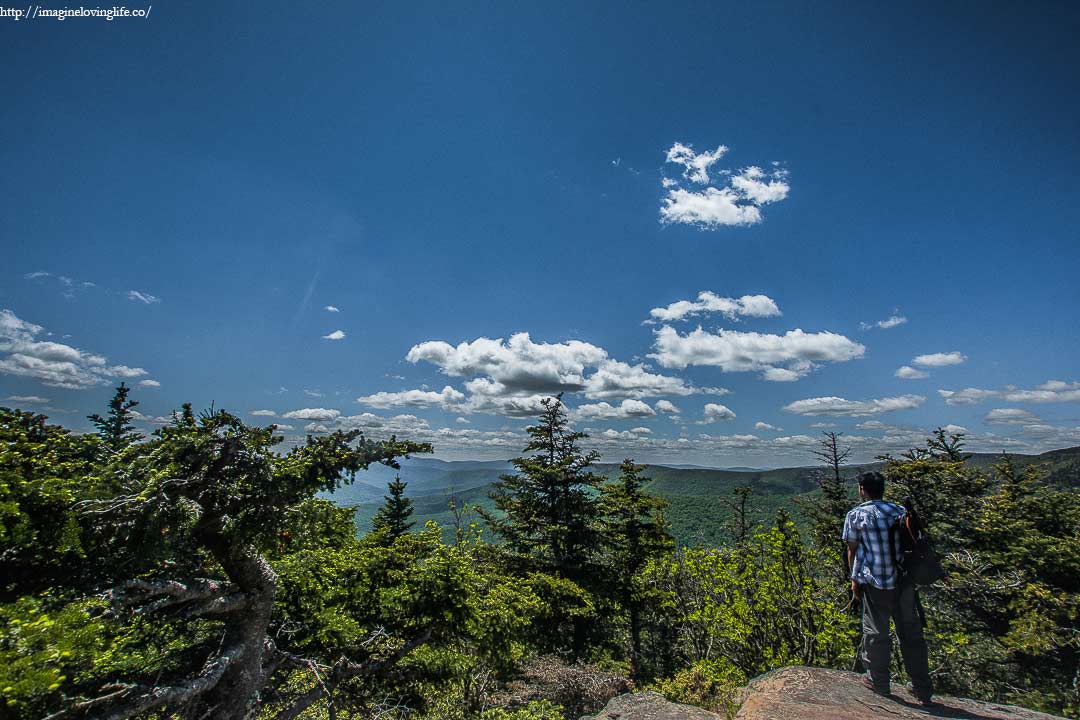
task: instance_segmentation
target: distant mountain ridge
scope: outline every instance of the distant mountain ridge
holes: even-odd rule
[[[725,526],[729,512],[724,502],[740,485],[754,488],[753,503],[758,508],[758,520],[770,520],[781,507],[795,512],[798,499],[815,491],[822,467],[813,465],[767,469],[735,468],[706,468],[689,465],[656,465],[649,465],[644,474],[652,479],[647,489],[668,501],[667,517],[677,541],[684,545],[719,545],[726,539]],[[403,460],[400,472],[378,464],[359,476],[357,482],[327,497],[340,505],[357,507],[358,530],[370,530],[370,521],[387,492],[386,484],[398,474],[408,484],[406,494],[413,502],[414,518],[418,527],[432,519],[445,528],[452,525],[453,517],[448,508],[449,500],[491,508],[493,504],[488,497],[492,484],[503,474],[515,472],[510,461],[454,461],[418,456]],[[1079,446],[1033,455],[1009,454],[1019,470],[1036,463],[1045,467],[1049,481],[1059,485],[1080,487],[1080,450]],[[977,453],[968,461],[978,467],[987,467],[1001,458],[1001,454]],[[883,462],[848,465],[844,469],[846,477],[871,469],[882,468]],[[618,474],[618,464],[602,463],[594,467],[598,473],[611,478]]]

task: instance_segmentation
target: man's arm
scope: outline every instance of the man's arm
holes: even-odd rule
[[[847,565],[849,573],[854,564],[858,544],[857,540],[849,539],[847,546]],[[851,581],[851,587],[853,595],[858,596],[859,592],[858,582],[853,579]]]

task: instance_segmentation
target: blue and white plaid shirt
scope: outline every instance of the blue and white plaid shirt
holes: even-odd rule
[[[881,500],[872,500],[861,504],[847,513],[843,530],[843,540],[857,543],[856,553],[852,569],[851,580],[881,589],[894,589],[898,583],[897,564],[900,555],[899,538],[895,541],[895,557],[890,557],[889,546],[889,530],[896,520],[906,514],[906,510],[901,506]]]

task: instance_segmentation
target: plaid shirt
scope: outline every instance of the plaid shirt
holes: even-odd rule
[[[900,550],[898,537],[895,542],[896,557],[889,557],[889,530],[896,520],[906,514],[906,510],[901,506],[881,500],[872,500],[861,504],[847,513],[842,536],[845,541],[858,543],[852,570],[851,579],[861,584],[870,585],[879,589],[891,589],[897,586],[897,562]]]

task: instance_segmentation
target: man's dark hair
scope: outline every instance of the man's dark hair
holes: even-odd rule
[[[866,472],[858,475],[857,479],[859,486],[863,488],[872,499],[880,499],[884,496],[885,482],[885,478],[883,474],[879,472]]]

